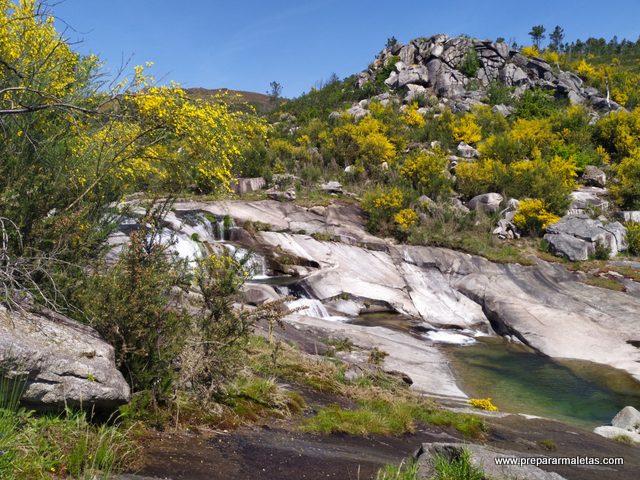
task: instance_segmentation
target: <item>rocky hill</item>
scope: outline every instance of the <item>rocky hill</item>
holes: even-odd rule
[[[595,88],[586,87],[581,78],[574,73],[563,71],[538,57],[528,57],[504,43],[497,43],[460,36],[451,38],[446,35],[437,35],[427,38],[417,38],[404,45],[399,43],[383,49],[367,69],[358,75],[357,85],[361,88],[381,80],[394,91],[402,95],[405,101],[411,101],[420,95],[437,97],[438,101],[449,105],[453,111],[469,111],[472,105],[483,102],[486,95],[486,90],[493,81],[513,89],[513,95],[517,97],[532,88],[540,88],[552,91],[556,98],[566,99],[572,104],[584,104],[603,111],[617,110],[623,107],[609,99]]]

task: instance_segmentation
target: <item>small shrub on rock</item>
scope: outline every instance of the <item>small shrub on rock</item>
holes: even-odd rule
[[[626,237],[629,247],[628,246],[629,252],[633,255],[640,255],[640,223],[636,222],[629,222],[625,225],[626,227]]]
[[[472,407],[483,410],[488,411],[496,411],[499,409],[492,403],[491,398],[486,398],[482,399],[470,399],[468,402]]]
[[[520,202],[518,209],[513,219],[514,224],[523,232],[533,235],[538,235],[546,229],[550,225],[558,221],[559,217],[550,212],[545,202],[540,199],[525,199]]]

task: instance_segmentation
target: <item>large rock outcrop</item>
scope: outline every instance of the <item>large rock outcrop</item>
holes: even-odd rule
[[[44,314],[11,312],[0,306],[0,372],[6,377],[25,384],[22,401],[29,406],[38,409],[60,409],[66,406],[81,406],[87,410],[109,411],[130,400],[130,392],[128,384],[115,366],[114,350],[91,328],[52,312]]]
[[[420,320],[426,331],[447,329],[470,335],[475,331],[512,337],[551,357],[586,360],[624,369],[640,381],[640,299],[630,294],[593,287],[581,282],[578,275],[570,272],[560,265],[539,261],[533,266],[493,263],[483,258],[442,248],[398,245],[366,233],[362,211],[353,205],[335,203],[323,209],[308,209],[294,204],[269,201],[233,202],[179,202],[167,220],[173,230],[184,232],[188,238],[191,227],[181,224],[200,212],[233,217],[237,226],[256,221],[269,223],[269,229],[249,235],[240,228],[233,234],[236,240],[267,255],[274,269],[299,276],[298,283],[309,295],[344,314],[351,315],[383,309],[395,311]]]
[[[547,228],[544,238],[549,244],[552,251],[573,261],[584,261],[596,253],[598,247],[603,248],[605,253],[614,257],[618,252],[626,250],[628,246],[626,240],[626,229],[620,222],[613,222],[607,223],[597,219],[593,219],[585,214],[576,214],[574,215],[567,215]]]
[[[608,100],[595,89],[585,87],[581,78],[571,72],[559,71],[542,59],[526,57],[506,44],[463,37],[449,37],[445,35],[437,35],[427,38],[417,38],[405,45],[397,44],[383,50],[366,71],[359,74],[357,83],[361,87],[374,80],[390,62],[396,62],[394,69],[384,81],[388,86],[397,90],[410,89],[414,86],[419,86],[448,101],[455,111],[466,111],[479,102],[484,95],[480,90],[467,88],[473,84],[485,87],[494,81],[515,88],[516,96],[528,89],[537,87],[552,91],[556,97],[568,99],[572,104],[585,104],[601,110],[616,110],[621,108],[617,103]],[[471,55],[478,61],[477,71],[465,65]]]

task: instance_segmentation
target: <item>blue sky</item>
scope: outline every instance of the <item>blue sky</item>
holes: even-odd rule
[[[133,65],[153,60],[155,77],[176,81],[186,87],[225,88],[265,92],[273,79],[283,84],[285,96],[297,96],[334,72],[341,78],[364,69],[392,35],[404,42],[416,37],[438,33],[461,34],[493,39],[500,36],[523,43],[528,41],[527,33],[533,24],[544,24],[550,31],[557,23],[564,28],[567,40],[592,36],[609,38],[615,35],[635,40],[639,37],[640,0],[581,1],[517,0],[414,0],[402,1],[320,0],[220,1],[190,0],[65,0],[54,9],[61,29],[65,23],[73,27],[65,34],[72,40],[80,40],[78,51],[96,53],[105,61],[108,69],[116,70],[124,59],[132,58]]]

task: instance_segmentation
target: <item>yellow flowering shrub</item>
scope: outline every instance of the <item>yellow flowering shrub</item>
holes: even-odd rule
[[[435,199],[451,190],[451,181],[446,171],[448,160],[444,152],[440,150],[429,152],[418,152],[411,155],[406,159],[400,170],[401,175],[412,182],[413,186],[421,193],[429,196]]]
[[[418,214],[411,208],[400,210],[400,211],[394,215],[394,220],[395,222],[401,230],[405,232],[418,222]]]
[[[558,65],[560,61],[561,60],[560,55],[557,51],[551,50],[546,50],[543,55],[542,58],[548,63],[552,65]]]
[[[545,230],[550,225],[558,221],[560,217],[548,211],[547,204],[541,199],[523,199],[520,203],[517,211],[514,216],[513,221],[517,228],[523,232],[536,235]]]
[[[457,190],[464,194],[465,196],[470,197],[491,191],[498,191],[505,182],[508,177],[508,167],[502,162],[488,158],[484,158],[476,162],[463,162],[456,167]]]
[[[479,399],[475,399],[473,398],[468,400],[468,402],[472,407],[483,410],[488,411],[496,411],[499,409],[492,403],[491,398]]]
[[[396,155],[396,148],[386,135],[387,129],[384,123],[371,116],[367,116],[356,123],[349,119],[333,129],[331,145],[336,156],[346,164],[352,164],[370,171],[377,169],[384,162],[392,162]]]
[[[394,216],[404,207],[407,202],[403,191],[397,187],[388,187],[384,188],[376,188],[365,193],[361,204],[363,209],[369,215],[369,228],[374,231],[384,229],[386,225],[394,220]]]
[[[540,52],[536,46],[525,46],[520,51],[522,55],[529,57],[539,57],[541,56]]]
[[[418,106],[417,102],[413,102],[412,104],[408,105],[402,117],[407,126],[421,128],[426,125],[426,121],[423,115],[418,112]]]
[[[611,185],[611,193],[618,205],[626,209],[633,210],[640,210],[640,149],[636,149],[630,156],[623,159],[615,168],[619,181]]]
[[[566,159],[556,156],[548,160],[540,158],[533,160],[524,160],[513,162],[507,165],[499,161],[487,158],[471,163],[462,163],[456,167],[457,190],[469,197],[492,191],[497,192],[502,192],[511,197],[517,198],[530,196],[543,199],[551,212],[560,213],[568,206],[570,193],[575,186],[575,180],[577,176],[577,167],[573,158]]]
[[[597,122],[595,136],[600,145],[617,160],[630,156],[634,150],[640,146],[640,107],[628,112],[624,110],[613,112],[600,118]]]
[[[514,122],[509,133],[509,137],[520,144],[524,149],[525,154],[530,158],[540,158],[542,150],[548,148],[558,140],[557,136],[553,133],[550,119],[534,118],[536,119],[527,119],[521,118]]]
[[[469,113],[455,119],[452,130],[454,140],[457,142],[464,142],[470,145],[475,144],[482,139],[482,134],[480,126],[476,123],[476,116]]]
[[[596,76],[596,69],[584,59],[581,59],[580,61],[573,65],[573,69],[580,75],[586,78]]]
[[[12,86],[13,90],[3,91],[0,101],[4,104],[29,105],[36,101],[40,103],[57,103],[73,85],[77,80],[76,70],[80,62],[80,58],[61,37],[55,28],[53,16],[43,16],[39,14],[39,2],[32,0],[23,0],[17,3],[6,0],[0,0],[0,57],[1,61],[0,76],[0,83],[3,87]],[[17,73],[20,78],[20,85],[7,85]],[[31,90],[36,90],[44,95],[39,94]]]

